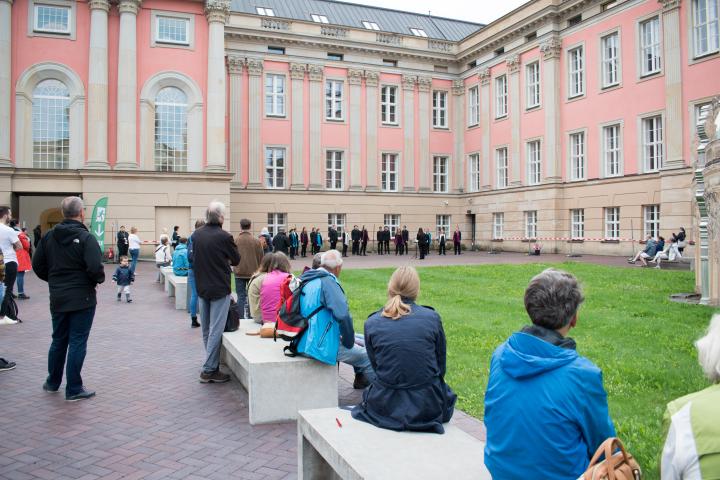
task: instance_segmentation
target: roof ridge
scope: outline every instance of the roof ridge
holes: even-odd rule
[[[363,4],[353,2],[338,0],[315,0],[315,1],[341,4],[367,8],[371,9],[388,11],[418,16],[444,20],[482,27],[486,26],[486,24],[458,19],[422,13],[379,6]]]

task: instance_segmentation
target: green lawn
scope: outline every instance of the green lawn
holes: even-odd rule
[[[668,300],[668,294],[693,291],[694,279],[692,272],[662,271],[651,269],[607,267],[569,262],[554,266],[573,272],[582,282],[586,299],[579,313],[578,327],[570,333],[577,341],[579,353],[589,358],[603,370],[605,386],[609,396],[610,411],[620,437],[651,479],[659,477],[659,457],[663,442],[662,415],[668,401],[707,386],[697,362],[693,341],[699,337],[707,326],[712,313],[712,308],[673,303]],[[458,407],[481,419],[490,358],[493,350],[511,334],[529,321],[523,307],[523,292],[530,278],[551,264],[529,264],[420,268],[421,290],[419,303],[433,306],[442,316],[448,344],[448,372],[446,380],[459,396]],[[383,305],[391,269],[345,270],[340,277],[355,320],[356,331],[361,331],[366,317]]]

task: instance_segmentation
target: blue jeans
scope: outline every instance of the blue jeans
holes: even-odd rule
[[[129,252],[130,253],[131,261],[130,270],[134,272],[137,264],[140,251],[139,249],[130,249]]]
[[[74,395],[82,391],[83,386],[81,371],[86,354],[87,343],[95,312],[96,306],[87,309],[70,312],[51,312],[53,328],[52,341],[48,356],[48,372],[47,383],[53,389],[57,389],[61,385],[63,374],[63,368],[66,367],[66,396]]]
[[[368,357],[365,347],[360,346],[356,344],[350,349],[345,348],[342,344],[339,346],[337,358],[338,362],[346,363],[354,367],[355,374],[363,373],[367,377],[368,381],[372,382],[376,379],[376,375]],[[355,334],[356,337],[364,338],[361,334]]]
[[[243,279],[235,277],[237,300],[238,305],[243,316],[242,318],[251,318],[249,310],[249,306],[247,294],[247,286],[249,282],[249,279]]]
[[[230,304],[230,294],[219,299],[209,300],[199,297],[202,335],[206,351],[206,359],[202,369],[203,373],[211,373],[219,370],[220,351],[222,336],[227,320],[228,312]]]
[[[198,308],[198,297],[194,273],[193,269],[188,269],[188,286],[190,290],[189,312],[192,317],[196,317]]]
[[[21,271],[18,271],[16,280],[16,284],[18,289],[18,294],[24,294],[24,281],[25,271],[19,272]]]

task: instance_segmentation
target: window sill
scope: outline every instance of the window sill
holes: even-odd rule
[[[466,126],[467,130],[469,130],[479,128],[479,123],[474,123],[476,124],[470,124]]]
[[[570,240],[569,240],[565,243],[584,243],[584,240],[582,239],[572,239]]]
[[[282,120],[287,121],[288,119],[289,118],[285,115],[268,115],[266,114],[264,118],[268,120]]]
[[[599,94],[601,94],[614,91],[622,88],[622,84],[620,83],[619,83],[611,85],[605,86],[600,89]]]
[[[616,239],[604,239],[606,240],[602,240],[601,243],[606,244],[619,244],[620,242],[620,240]]]
[[[491,242],[497,243],[501,243],[505,240],[501,239],[492,239]]]
[[[533,243],[537,242],[537,239],[535,238],[526,238],[520,241],[523,243]]]
[[[525,112],[533,112],[541,109],[541,105],[539,103],[538,105],[526,107],[525,110]]]
[[[687,64],[692,65],[715,59],[720,57],[720,51],[712,52],[697,56],[694,56]]]
[[[571,103],[576,102],[582,100],[586,98],[586,94],[584,93],[582,94],[581,94],[570,97],[567,98],[565,103]]]
[[[508,120],[509,116],[506,114],[504,115],[499,117],[495,117],[494,119],[494,123],[498,123],[503,121]]]
[[[450,129],[449,127],[445,127],[433,126],[432,129],[435,130],[439,131],[448,132],[450,131]]]
[[[399,123],[382,123],[381,122],[380,127],[389,128],[400,128],[400,127]]]
[[[662,70],[660,71],[639,76],[636,83],[640,83],[652,80],[658,78],[659,78],[663,75],[663,71]]]
[[[345,124],[346,122],[347,121],[343,118],[344,119],[339,119],[325,118],[325,122],[329,124]]]

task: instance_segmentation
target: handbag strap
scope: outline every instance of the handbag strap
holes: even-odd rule
[[[589,470],[598,463],[601,456],[604,455],[607,466],[607,474],[609,480],[616,480],[615,471],[615,466],[620,463],[628,461],[628,455],[622,442],[616,437],[610,437],[603,442],[598,448],[591,460],[587,470]],[[613,461],[613,449],[616,445],[619,448],[622,455],[617,462]]]

